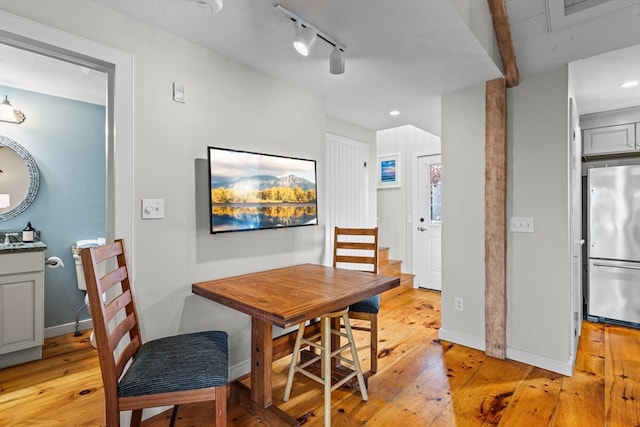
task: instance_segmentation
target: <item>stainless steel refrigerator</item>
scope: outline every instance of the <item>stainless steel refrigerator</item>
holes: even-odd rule
[[[592,168],[588,170],[588,248],[589,266],[587,315],[593,320],[628,322],[640,325],[640,165]]]

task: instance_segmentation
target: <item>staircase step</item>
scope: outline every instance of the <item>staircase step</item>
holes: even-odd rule
[[[387,260],[387,263],[383,264],[379,264],[378,268],[379,274],[400,277],[401,273],[401,265],[402,261],[398,260]]]
[[[381,301],[385,301],[385,300],[393,298],[398,295],[408,290],[413,289],[413,284],[414,274],[409,274],[401,273],[400,278],[400,285],[397,287],[382,293],[381,296]]]
[[[389,257],[389,252],[390,248],[388,247],[379,247],[378,250],[378,262],[379,266],[388,263]]]
[[[392,297],[409,289],[413,289],[413,283],[414,275],[402,273],[401,268],[402,261],[400,260],[389,259],[389,247],[378,247],[378,273],[384,275],[392,276],[401,278],[399,287],[392,289],[381,294],[381,301]]]
[[[415,275],[411,274],[401,273],[401,279],[400,288],[404,288],[404,290],[411,289],[413,289],[414,279]]]

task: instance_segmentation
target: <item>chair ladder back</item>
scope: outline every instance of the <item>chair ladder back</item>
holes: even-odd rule
[[[94,331],[99,352],[99,358],[105,383],[117,388],[118,381],[128,363],[135,355],[141,346],[140,333],[137,314],[130,283],[123,240],[117,240],[113,243],[95,248],[86,248],[81,251],[83,266],[89,299],[89,306],[94,325]],[[115,257],[115,268],[108,272],[103,276],[99,278],[97,265],[105,261],[110,269],[109,261]],[[120,283],[120,293],[105,304],[103,300],[103,295]],[[115,352],[122,344],[124,344],[116,358]],[[123,340],[126,335],[129,339],[125,346]],[[106,346],[108,351],[99,351]],[[114,321],[113,330],[109,327]],[[124,316],[121,314],[124,307]]]
[[[348,263],[361,265],[361,270],[376,273],[378,272],[378,228],[345,228],[335,227],[334,236],[333,267],[338,267],[338,264]]]

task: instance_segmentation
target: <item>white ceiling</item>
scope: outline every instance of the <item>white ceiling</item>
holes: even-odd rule
[[[563,15],[564,0],[506,0],[515,52],[521,75],[527,75],[569,63],[575,98],[580,114],[584,114],[640,105],[640,85],[630,89],[621,89],[619,84],[631,80],[640,80],[640,0],[584,1],[583,5],[596,4],[592,7],[569,15]]]
[[[324,96],[328,114],[376,130],[406,124],[412,124],[435,133],[440,133],[440,95],[497,77],[501,74],[448,0],[405,0],[393,2],[386,0],[325,0],[319,1],[297,0],[227,0],[220,14],[208,13],[193,0],[97,0],[97,2],[154,26],[207,47],[250,67],[306,87]],[[296,26],[273,7],[278,3],[345,46],[346,69],[343,75],[331,75],[328,70],[331,46],[319,39],[307,59],[294,52],[292,45]],[[393,109],[401,110],[401,116],[390,117],[388,113]]]
[[[620,84],[633,80],[640,82],[640,45],[635,45],[630,47],[617,50],[596,56],[571,62],[570,69],[575,92],[576,103],[579,107],[580,114],[586,114],[636,106],[640,106],[640,84],[631,88],[621,88]]]
[[[295,26],[274,10],[275,0],[227,0],[222,11],[214,15],[201,8],[195,0],[96,0],[96,2],[154,26],[207,47],[245,65],[313,90],[325,97],[328,114],[373,130],[411,124],[435,134],[440,135],[440,96],[497,77],[499,72],[452,6],[450,0],[403,0],[391,2],[387,0],[281,0],[280,4],[298,15],[346,47],[346,72],[342,75],[331,75],[328,70],[329,45],[319,40],[308,59],[300,57],[291,46]],[[528,74],[548,69],[576,60],[571,69],[579,111],[583,113],[640,104],[640,92],[627,91],[623,101],[616,83],[634,76],[640,81],[640,48],[589,59],[585,58],[623,47],[640,44],[640,0],[613,0],[571,17],[552,18],[558,10],[546,6],[564,0],[506,0],[521,80]],[[103,75],[22,51],[16,52],[0,44],[0,84],[96,103],[104,103],[105,80]],[[390,109],[398,109],[403,113],[396,117],[388,116]]]
[[[54,59],[38,54],[9,46],[0,43],[0,85],[8,86],[27,90],[101,105],[105,105],[106,101],[107,82],[105,74],[63,61]],[[19,100],[9,98],[9,100],[16,109],[20,109]]]

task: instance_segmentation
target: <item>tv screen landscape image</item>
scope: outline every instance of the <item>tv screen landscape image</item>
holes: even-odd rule
[[[214,147],[208,147],[210,191],[211,234],[216,233],[314,225],[318,225],[317,212],[316,161],[311,160]]]

